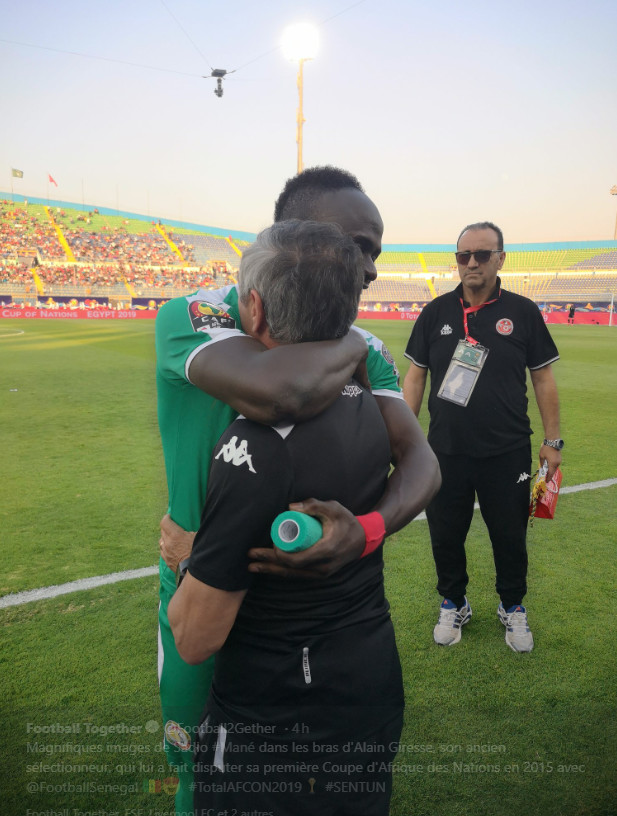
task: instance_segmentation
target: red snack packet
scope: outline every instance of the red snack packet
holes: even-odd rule
[[[554,517],[560,488],[562,480],[562,472],[557,468],[550,482],[546,483],[544,490],[537,491],[540,493],[534,503],[533,494],[530,506],[530,516],[537,518],[553,519]]]

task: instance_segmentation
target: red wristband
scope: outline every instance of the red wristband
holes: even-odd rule
[[[361,557],[365,557],[375,551],[383,542],[386,535],[385,524],[383,518],[379,512],[375,511],[368,514],[355,517],[364,529],[366,542],[364,550]]]

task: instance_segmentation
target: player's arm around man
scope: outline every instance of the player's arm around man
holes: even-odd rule
[[[375,396],[385,423],[390,443],[393,467],[383,496],[373,509],[383,517],[385,536],[391,535],[401,529],[423,510],[439,488],[441,481],[438,463],[418,422],[402,399],[388,396]],[[361,557],[366,545],[365,531],[355,517],[336,502],[325,502],[312,498],[289,507],[319,518],[324,530],[324,536],[319,543],[304,552],[287,553],[277,549],[252,549],[248,554],[256,560],[248,567],[251,572],[266,572],[284,577],[298,573],[310,577],[327,577],[352,560]],[[340,540],[332,521],[337,520],[340,530],[347,523],[349,531],[344,539]]]
[[[247,335],[232,337],[199,352],[190,364],[189,377],[192,384],[230,406],[239,413],[254,421],[273,426],[280,422],[298,422],[311,418],[332,404],[353,372],[367,356],[368,350],[366,343],[358,332],[350,332],[340,340],[298,344],[268,349],[258,341]]]
[[[202,350],[191,363],[189,371],[191,382],[249,418],[271,425],[283,419],[300,421],[318,413],[332,401],[331,396],[341,392],[340,378],[352,374],[359,352],[366,354],[366,344],[360,331],[350,331],[348,346],[336,346],[340,341],[298,344],[268,349],[249,336],[236,336]],[[374,509],[382,515],[386,536],[396,532],[422,511],[440,486],[440,476],[437,461],[418,422],[399,395],[395,365],[381,346],[378,354],[373,348],[369,370],[376,381],[376,398],[388,431],[394,467],[384,495]],[[318,517],[323,526],[324,537],[309,552],[292,554],[259,549],[250,551],[254,561],[250,571],[290,576],[296,570],[302,570],[306,577],[328,576],[362,555],[366,542],[366,532],[357,519],[337,502],[322,502],[314,498],[292,507]],[[160,549],[162,557],[171,569],[190,554],[194,533],[185,531],[166,514],[161,521]],[[291,387],[301,365],[307,368],[299,386]],[[323,365],[326,374],[323,380],[316,376],[316,366]],[[402,496],[414,496],[413,506],[401,501]],[[348,363],[341,365],[343,354],[347,355]],[[269,401],[265,395],[270,388],[272,395]],[[259,378],[252,374],[258,366]],[[331,391],[326,395],[324,381]]]
[[[299,421],[320,412],[339,395],[344,385],[368,354],[367,342],[359,332],[352,332],[341,339],[268,349],[242,331],[235,286],[213,292],[199,292],[192,296],[173,300],[161,309],[156,321],[157,377],[159,396],[159,423],[165,428],[164,439],[170,494],[170,513],[161,520],[160,552],[167,566],[175,572],[178,563],[190,554],[194,532],[205,493],[208,455],[223,429],[240,413],[252,420],[266,424],[275,424],[282,420]],[[191,464],[191,476],[186,486],[186,464]],[[201,427],[196,432],[195,423],[212,427],[211,433]],[[180,515],[179,506],[189,509]]]

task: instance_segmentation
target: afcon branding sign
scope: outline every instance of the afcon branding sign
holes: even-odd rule
[[[187,731],[178,723],[172,720],[166,722],[164,731],[167,741],[181,750],[187,751],[191,749],[191,738]]]
[[[400,375],[393,356],[385,344],[382,344],[381,353],[383,357],[392,367],[398,383],[400,380]]]
[[[232,329],[236,327],[236,322],[227,312],[205,301],[194,301],[189,304],[189,314],[194,331],[201,332],[207,332],[214,329],[222,329],[220,328]]]

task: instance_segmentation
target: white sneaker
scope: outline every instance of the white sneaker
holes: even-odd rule
[[[508,646],[515,652],[529,652],[534,648],[533,636],[528,625],[527,615],[525,607],[520,605],[514,606],[506,611],[500,602],[497,612],[500,620],[506,628],[505,640]]]
[[[466,597],[462,608],[457,609],[454,603],[448,599],[444,599],[440,607],[439,621],[434,628],[434,639],[437,644],[447,646],[456,644],[461,640],[462,626],[468,622],[472,615],[472,611]]]

